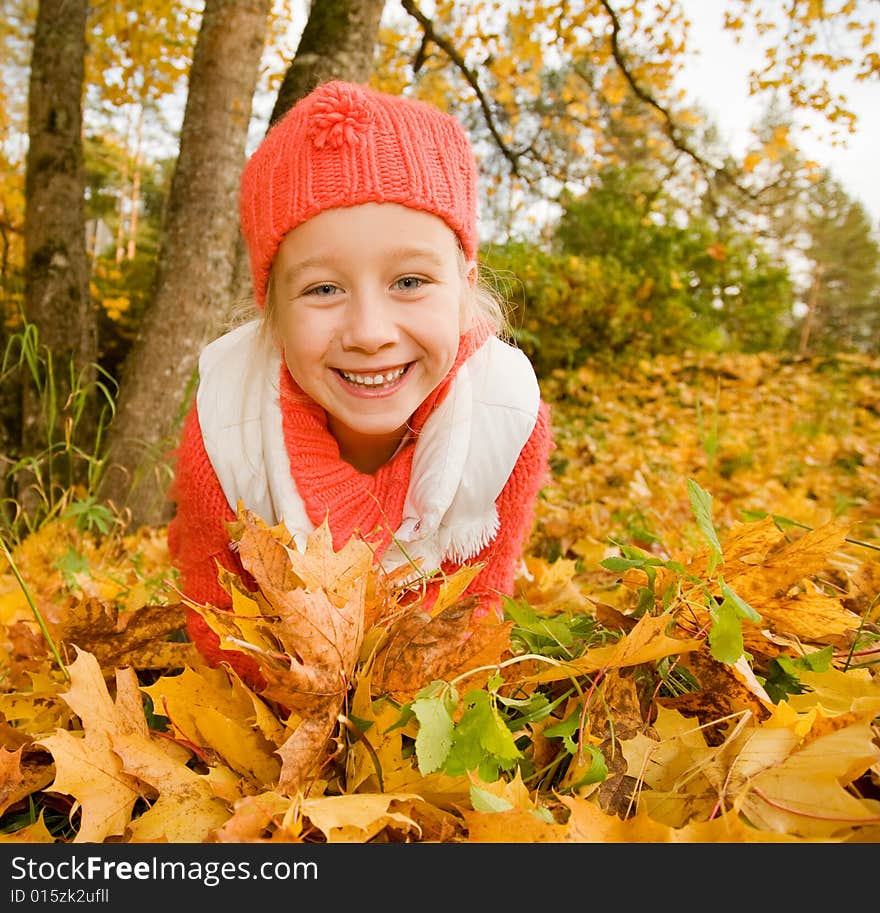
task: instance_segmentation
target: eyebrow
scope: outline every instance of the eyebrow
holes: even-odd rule
[[[393,263],[411,258],[428,260],[434,266],[439,267],[443,266],[443,259],[432,247],[414,246],[404,246],[385,249],[384,254]],[[299,273],[312,268],[320,269],[327,266],[333,254],[319,254],[292,263],[284,272],[281,278],[284,282],[289,282],[295,279]]]

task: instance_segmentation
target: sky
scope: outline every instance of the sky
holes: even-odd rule
[[[692,23],[691,31],[692,47],[697,50],[687,63],[682,86],[710,115],[733,151],[741,151],[749,126],[759,118],[764,106],[762,102],[748,98],[747,73],[759,58],[759,50],[755,44],[735,45],[732,34],[723,30],[723,11],[726,5],[715,0],[681,0]],[[880,224],[880,182],[878,165],[880,140],[880,82],[860,83],[850,80],[840,85],[858,117],[855,134],[847,135],[845,147],[835,148],[827,138],[819,140],[804,136],[796,138],[803,154],[829,169],[851,197],[862,203],[876,227]]]

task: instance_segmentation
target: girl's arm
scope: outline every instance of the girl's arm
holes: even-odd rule
[[[218,582],[219,565],[239,576],[250,588],[252,581],[231,549],[227,523],[235,519],[205,450],[196,409],[193,405],[185,420],[181,443],[176,455],[176,474],[170,495],[177,505],[175,518],[169,523],[168,538],[171,557],[181,576],[181,589],[189,600],[223,609],[231,607],[231,598]],[[197,611],[190,609],[187,614],[188,635],[211,666],[215,666],[222,661],[227,661],[241,677],[253,683],[261,682],[257,664],[242,653],[219,650],[219,639]]]
[[[204,447],[197,411],[194,405],[185,419],[181,442],[176,454],[176,475],[170,494],[176,505],[176,513],[168,528],[169,549],[175,565],[180,572],[183,592],[192,601],[211,604],[219,608],[228,608],[232,600],[218,583],[218,562],[233,573],[242,574],[240,562],[229,547],[229,536],[226,524],[236,518],[227,502]]]

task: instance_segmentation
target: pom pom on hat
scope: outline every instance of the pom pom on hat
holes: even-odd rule
[[[457,235],[467,260],[477,258],[477,171],[472,146],[457,119],[422,101],[377,92],[365,85],[336,81],[319,85],[275,123],[247,163],[242,176],[240,202],[242,231],[248,248],[255,300],[259,308],[264,305],[271,263],[284,236],[296,226],[325,210],[371,202],[391,202],[435,214],[444,220]]]

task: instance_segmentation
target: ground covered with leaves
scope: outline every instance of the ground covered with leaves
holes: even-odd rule
[[[796,361],[767,356],[698,356],[561,372],[543,382],[556,430],[553,476],[537,504],[536,524],[503,623],[476,622],[463,592],[476,569],[466,568],[449,580],[429,613],[402,583],[381,575],[357,539],[335,553],[324,527],[299,552],[284,531],[244,511],[231,531],[254,587],[227,573],[220,581],[234,597],[231,614],[196,606],[228,648],[245,652],[258,664],[264,681],[254,688],[227,669],[207,669],[182,634],[186,604],[175,587],[162,528],[123,534],[85,503],[8,548],[0,577],[0,842],[873,842],[880,839],[880,681],[875,673],[880,644],[880,362],[850,356]]]

